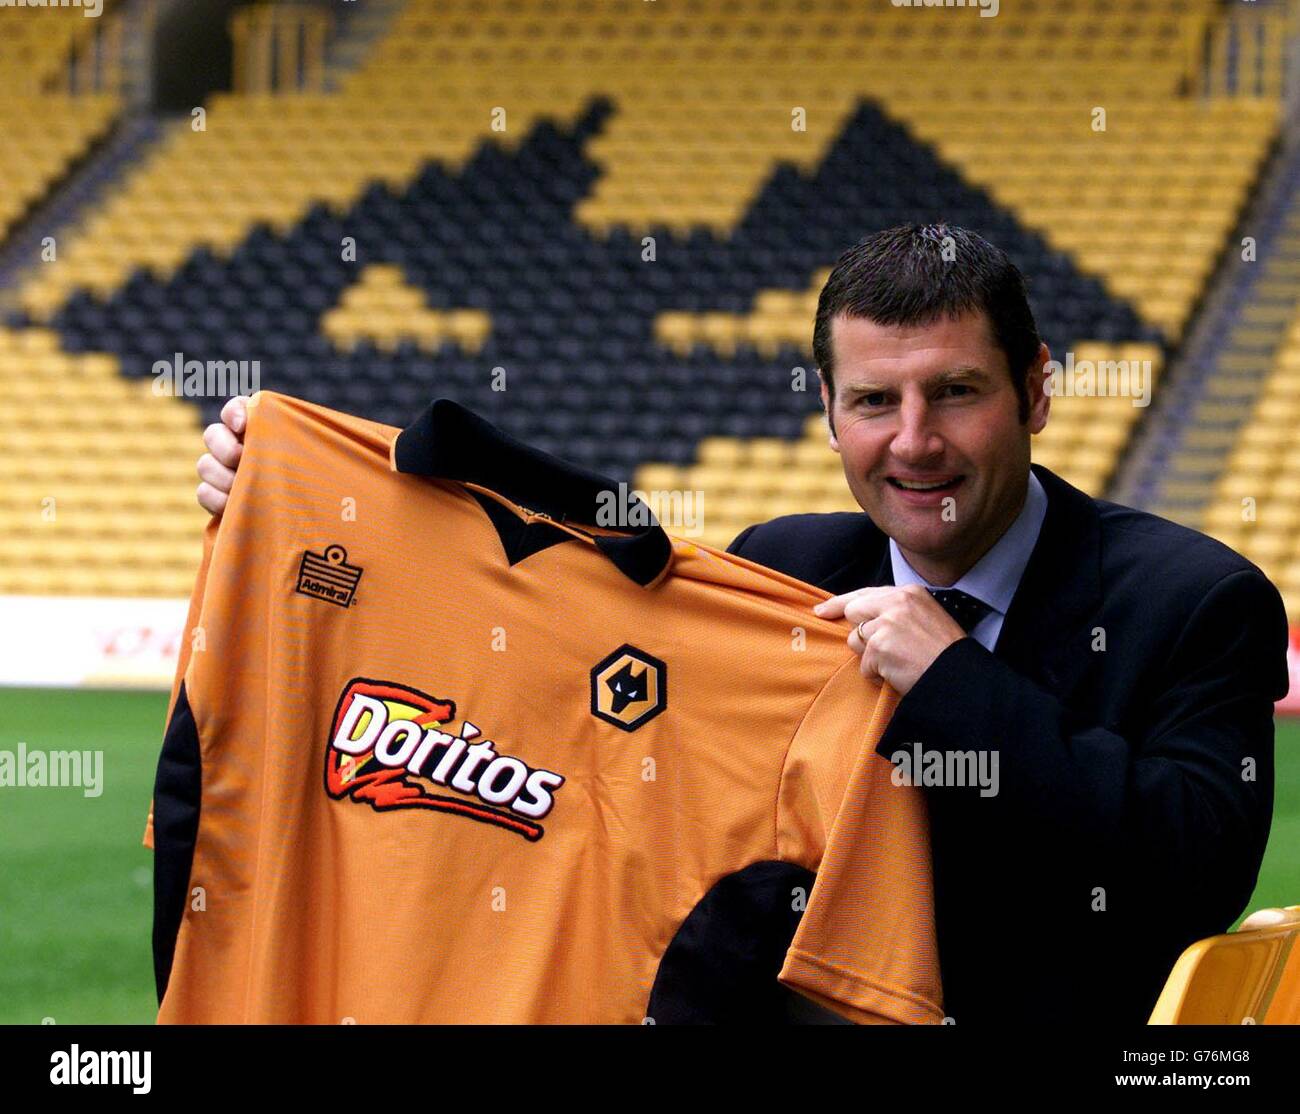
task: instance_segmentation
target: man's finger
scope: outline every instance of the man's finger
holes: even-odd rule
[[[860,655],[866,650],[866,641],[877,627],[873,619],[856,623],[849,635],[847,641],[849,649],[856,654]]]
[[[242,453],[242,443],[226,425],[214,422],[205,428],[203,436],[204,443],[215,460],[230,469],[237,467]]]
[[[228,498],[227,494],[219,491],[206,482],[198,484],[197,497],[200,506],[210,514],[219,515],[224,511]]]
[[[875,586],[862,588],[834,596],[813,606],[814,613],[823,618],[832,619],[844,616],[846,605],[851,601],[865,597],[876,596],[897,590],[892,586]]]
[[[218,461],[210,454],[205,454],[199,458],[196,469],[199,477],[217,491],[223,494],[228,494],[232,488],[235,472]]]
[[[894,601],[890,595],[876,595],[868,597],[859,597],[848,601],[844,609],[843,618],[855,624],[875,619],[885,611]]]
[[[248,396],[237,395],[228,400],[223,407],[220,417],[223,424],[236,434],[241,436],[246,426]]]

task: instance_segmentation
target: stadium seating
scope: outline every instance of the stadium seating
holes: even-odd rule
[[[809,343],[816,290],[838,251],[872,228],[940,217],[978,229],[1005,248],[1025,272],[1043,333],[1057,359],[1148,359],[1158,373],[1166,343],[1179,337],[1276,127],[1276,98],[1188,100],[1187,41],[1217,19],[1212,0],[1167,0],[1088,6],[1040,0],[1011,20],[981,20],[977,12],[907,10],[835,0],[692,0],[670,11],[635,0],[408,1],[360,68],[342,78],[335,93],[212,96],[201,118],[183,118],[85,221],[54,267],[38,269],[19,291],[26,322],[55,329],[66,353],[109,353],[126,379],[146,379],[158,359],[259,360],[262,385],[401,426],[434,394],[455,397],[530,442],[648,490],[679,483],[708,496],[704,540],[724,545],[742,525],[787,510],[852,506],[824,437]],[[1059,398],[1035,456],[1093,494],[1105,491],[1141,411],[1128,399]],[[199,399],[195,422],[213,421],[222,400]],[[179,479],[161,507],[193,495]],[[189,404],[151,397],[157,409]]]
[[[423,292],[411,286],[398,266],[372,265],[364,269],[357,284],[344,291],[341,303],[321,316],[321,328],[339,347],[351,350],[363,339],[369,339],[381,351],[392,352],[404,341],[413,341],[424,350],[436,350],[444,340],[454,341],[467,351],[479,352],[490,330],[490,317],[478,310],[437,311],[427,308]]]
[[[1202,528],[1257,563],[1281,589],[1291,617],[1300,616],[1300,467],[1300,321],[1300,314],[1294,313],[1247,421],[1242,423],[1225,468],[1216,483],[1200,524]],[[1300,271],[1289,278],[1300,294]],[[1224,396],[1220,404],[1231,405],[1234,400]]]
[[[102,354],[69,355],[60,349],[57,335],[46,329],[0,330],[0,419],[6,431],[0,461],[0,593],[29,594],[187,596],[192,587],[206,517],[194,501],[193,455],[200,438],[196,411],[170,398],[155,398],[151,383],[122,378],[113,357]]]
[[[98,27],[77,8],[6,8],[0,8],[0,106],[0,149],[5,152],[4,190],[0,191],[0,241],[90,147],[105,134],[120,109],[119,99],[110,93],[73,92],[75,69],[72,59]]]
[[[8,93],[27,96],[67,90],[71,54],[79,46],[85,43],[98,29],[81,7],[56,6],[0,7],[0,86]],[[113,14],[114,0],[104,0],[99,10],[99,18]]]

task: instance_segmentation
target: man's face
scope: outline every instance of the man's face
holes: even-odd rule
[[[1042,391],[1042,366],[1050,355],[1043,345],[1028,379],[1030,410],[1027,426],[1019,422],[1018,400],[1004,355],[981,312],[922,326],[882,326],[865,319],[842,316],[832,319],[835,395],[832,403],[823,380],[822,398],[835,422],[830,446],[842,455],[848,485],[864,512],[897,543],[912,566],[931,583],[950,586],[992,546],[1019,513],[1025,496],[1030,458],[1030,436],[1045,426],[1050,400]]]

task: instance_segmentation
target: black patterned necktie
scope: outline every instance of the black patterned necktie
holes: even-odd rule
[[[968,634],[992,609],[989,605],[961,590],[955,589],[928,589],[945,610],[962,628]]]

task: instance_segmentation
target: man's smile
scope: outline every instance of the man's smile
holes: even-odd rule
[[[960,486],[965,478],[963,474],[926,477],[886,476],[886,482],[894,490],[901,501],[916,506],[927,506],[936,505]]]

